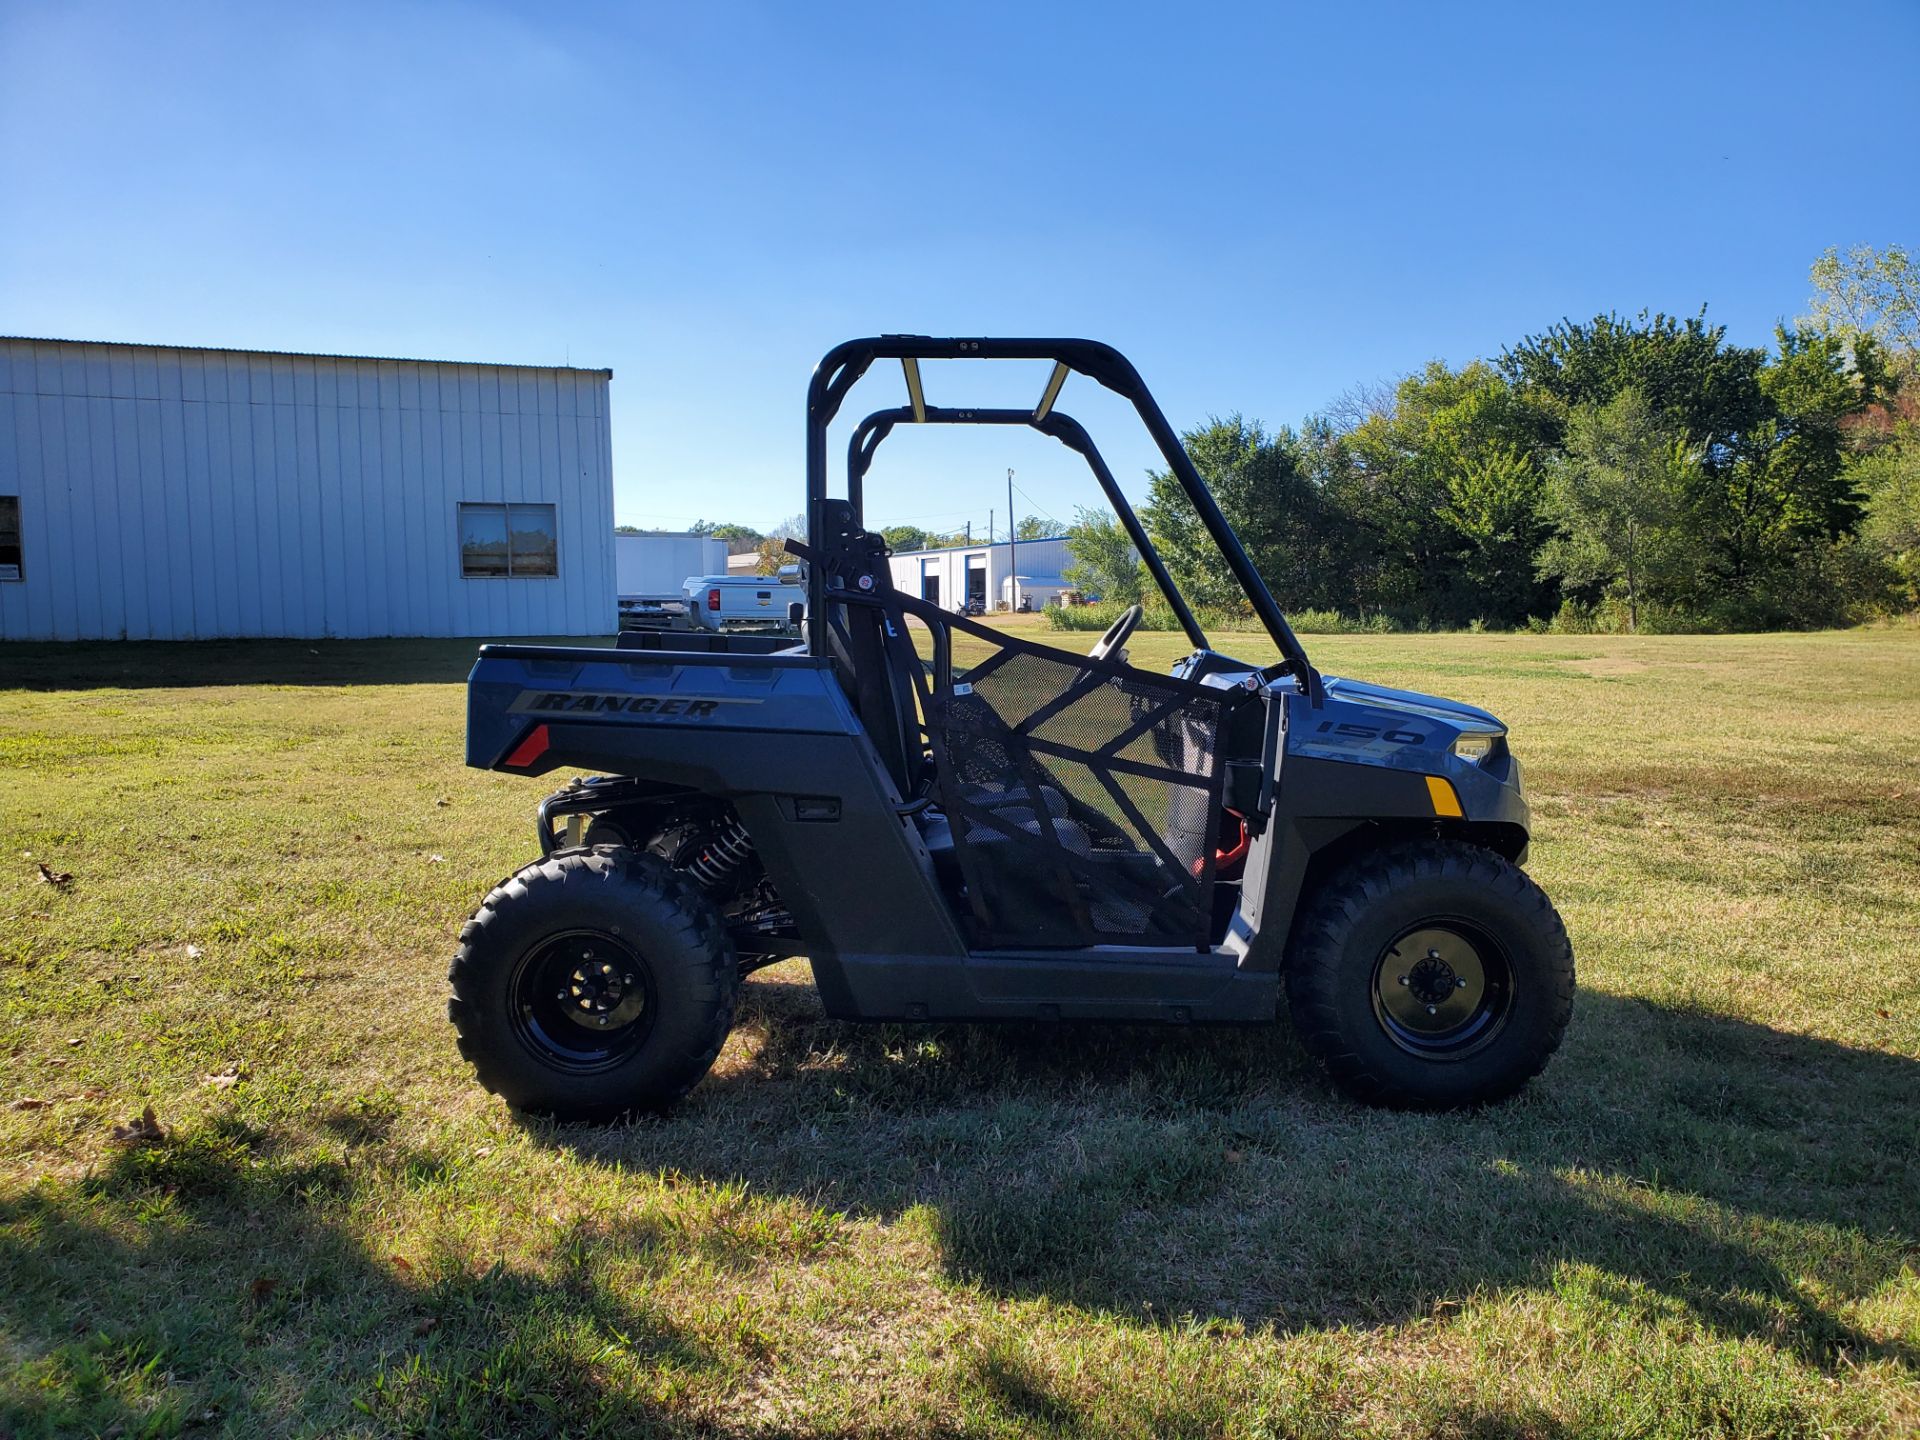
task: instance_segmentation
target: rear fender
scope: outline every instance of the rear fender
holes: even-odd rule
[[[826,661],[792,654],[751,655],[507,645],[483,647],[468,682],[467,764],[535,776],[560,767],[587,763],[554,743],[558,730],[586,738],[597,753],[623,753],[630,762],[605,767],[615,774],[645,775],[655,737],[718,733],[851,735],[860,728]]]
[[[825,660],[785,654],[751,656],[527,646],[484,646],[469,681],[468,764],[532,777],[563,767],[642,779],[731,802],[812,953],[829,960],[842,953],[962,955],[966,948],[919,834]]]

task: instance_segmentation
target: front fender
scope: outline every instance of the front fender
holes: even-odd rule
[[[1327,698],[1317,707],[1298,694],[1287,694],[1286,733],[1269,825],[1250,848],[1243,880],[1241,908],[1228,944],[1239,951],[1242,969],[1279,969],[1296,913],[1314,873],[1362,847],[1392,837],[1426,833],[1457,834],[1523,863],[1530,837],[1530,811],[1522,789],[1520,766],[1502,743],[1484,764],[1465,760],[1452,752],[1462,732],[1499,727],[1493,716],[1473,708],[1332,681]]]

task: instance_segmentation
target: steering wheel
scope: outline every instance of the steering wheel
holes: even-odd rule
[[[1118,653],[1122,653],[1125,643],[1138,627],[1143,619],[1142,605],[1133,604],[1118,616],[1089,652],[1089,657],[1104,660],[1112,658]]]

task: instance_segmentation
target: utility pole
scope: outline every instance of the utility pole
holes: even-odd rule
[[[1009,508],[1009,613],[1017,611],[1019,602],[1019,586],[1017,572],[1017,526],[1013,501],[1013,482],[1014,470],[1009,466],[1007,473]]]

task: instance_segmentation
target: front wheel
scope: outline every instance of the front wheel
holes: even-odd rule
[[[738,986],[738,960],[719,918],[704,897],[662,861],[621,848],[562,851],[526,867],[495,889],[464,928],[449,973],[453,994],[448,1007],[460,1047],[483,1085],[517,1108],[569,1120],[606,1120],[637,1110],[665,1110],[708,1071],[730,1028]]]
[[[1294,927],[1285,971],[1290,1010],[1301,1041],[1345,1091],[1368,1103],[1407,1109],[1449,1109],[1505,1099],[1541,1071],[1559,1045],[1571,1017],[1575,978],[1573,954],[1563,925],[1547,895],[1518,867],[1491,851],[1458,842],[1431,840],[1388,845],[1351,862],[1321,884]]]

